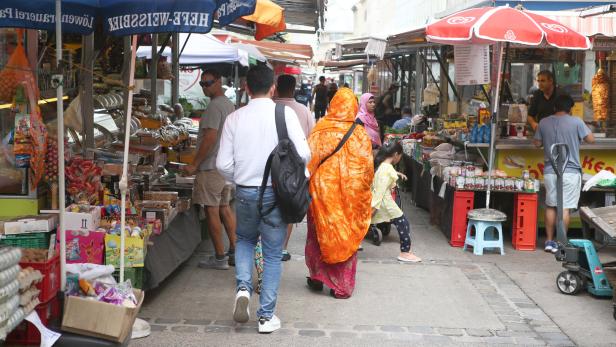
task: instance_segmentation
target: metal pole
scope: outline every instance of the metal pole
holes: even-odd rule
[[[179,66],[179,33],[173,33],[172,36],[172,72],[172,94],[171,101],[172,107],[179,102],[179,75],[180,71]]]
[[[88,148],[94,148],[94,127],[93,90],[93,73],[95,56],[94,49],[94,33],[82,37],[82,58],[81,65],[85,67],[80,73],[79,93],[80,97],[83,123],[83,131],[84,139],[82,149],[84,156]]]
[[[421,114],[422,97],[423,87],[423,71],[422,56],[418,50],[415,56],[415,114]]]
[[[502,56],[504,48],[504,44],[499,42],[495,44],[494,54],[498,54],[496,62],[497,61],[496,87],[493,93],[493,104],[492,102],[493,110],[491,120],[491,131],[488,166],[488,181],[486,193],[486,208],[489,208],[490,202],[492,170],[493,170],[495,153],[496,125],[496,120],[498,112],[500,99],[500,94],[501,80],[500,75],[503,64]]]
[[[126,198],[128,187],[128,160],[130,140],[130,128],[132,109],[134,82],[135,65],[137,46],[137,36],[132,36],[131,55],[128,71],[129,75],[128,80],[128,91],[126,103],[127,109],[125,123],[125,131],[122,176],[119,185],[121,196],[121,233],[120,256],[120,282],[124,282],[124,275],[125,259],[124,258],[125,246],[126,204]]]
[[[60,173],[58,177],[59,195],[59,223],[58,232],[60,236],[60,251],[61,273],[61,290],[64,291],[66,284],[66,240],[64,219],[65,213],[65,181],[64,144],[63,87],[61,78],[56,89],[57,105],[57,127],[58,149],[58,172]],[[61,0],[55,0],[55,17],[56,21],[55,25],[56,37],[56,62],[57,74],[63,76],[61,67],[62,49],[61,4]]]
[[[150,69],[150,74],[151,80],[150,78],[151,86],[150,88],[151,92],[151,114],[156,116],[157,110],[157,92],[158,94],[157,85],[157,77],[158,55],[157,44],[158,38],[158,34],[152,34],[151,62]]]

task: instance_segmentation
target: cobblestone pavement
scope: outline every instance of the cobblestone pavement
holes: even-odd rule
[[[323,293],[315,294],[306,289],[303,251],[305,224],[296,228],[290,243],[291,261],[285,263],[277,311],[282,320],[282,329],[270,335],[257,335],[255,320],[245,324],[238,324],[230,320],[234,284],[233,271],[202,270],[196,266],[199,259],[210,252],[209,241],[204,242],[198,253],[160,288],[148,294],[140,316],[151,324],[152,336],[131,342],[131,346],[269,346],[273,345],[398,346],[450,346],[467,345],[616,346],[616,323],[599,317],[612,316],[606,306],[611,303],[588,297],[571,297],[558,294],[553,281],[559,268],[552,257],[541,252],[516,252],[508,247],[506,256],[489,254],[479,257],[449,246],[441,232],[429,224],[429,215],[424,211],[407,205],[406,212],[413,224],[413,249],[425,259],[421,264],[401,264],[394,258],[398,250],[397,235],[392,235],[378,248],[364,241],[364,251],[359,254],[357,288],[350,300],[336,300]],[[256,308],[256,300],[251,300],[252,313]],[[554,310],[553,301],[560,305]]]

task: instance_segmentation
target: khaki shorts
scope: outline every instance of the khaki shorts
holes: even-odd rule
[[[215,170],[209,170],[207,171],[201,171],[197,173],[192,195],[193,203],[196,204],[206,206],[228,206],[233,198],[233,186],[229,184],[226,184],[225,180],[219,172]]]

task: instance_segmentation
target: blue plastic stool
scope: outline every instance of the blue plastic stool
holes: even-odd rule
[[[462,250],[466,251],[468,245],[469,246],[473,247],[473,253],[476,255],[483,255],[484,248],[499,248],[501,255],[504,255],[503,235],[501,222],[506,221],[506,215],[500,211],[489,209],[476,209],[468,212],[468,218],[469,218],[464,246]],[[473,227],[475,230],[475,236],[471,236],[471,231]]]

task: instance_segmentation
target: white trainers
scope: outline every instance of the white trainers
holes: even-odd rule
[[[249,308],[250,295],[248,290],[242,288],[238,291],[236,295],[233,313],[233,320],[239,323],[244,323],[248,321],[250,317]]]
[[[258,332],[262,334],[272,333],[273,332],[281,328],[281,322],[279,318],[275,315],[274,315],[269,319],[268,319],[264,317],[259,318],[258,325]]]

